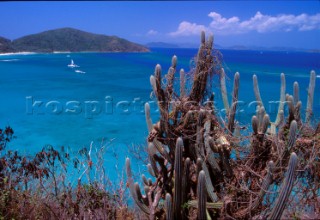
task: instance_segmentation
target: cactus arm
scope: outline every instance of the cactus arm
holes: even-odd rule
[[[294,82],[293,87],[294,93],[294,97],[293,95],[294,99],[294,103],[295,105],[300,101],[299,94],[299,86],[298,82]]]
[[[258,80],[257,76],[254,73],[253,77],[253,81],[254,95],[255,95],[258,106],[262,107],[264,106],[262,101],[259,89]]]
[[[220,86],[222,98],[225,110],[226,110],[226,115],[228,115],[230,110],[229,104],[227,91],[226,86],[226,79],[225,72],[223,68],[221,68],[220,79]]]
[[[298,101],[295,107],[294,117],[297,122],[301,123],[301,118],[300,111],[302,104],[302,102],[300,101]]]
[[[210,133],[211,121],[209,120],[205,122],[204,128],[205,130],[204,135],[205,151],[206,149],[207,160],[210,166],[214,172],[221,172],[221,170],[218,164],[210,147],[210,142],[213,142],[212,137],[210,137]]]
[[[156,177],[156,176],[153,169],[151,164],[149,164],[151,163],[147,164],[147,169],[150,174],[154,177]]]
[[[203,160],[202,165],[202,170],[204,171],[205,177],[206,186],[207,192],[209,196],[212,201],[213,202],[217,202],[218,200],[218,198],[215,192],[214,193],[214,188],[211,180],[209,171],[207,167],[207,166]]]
[[[191,161],[189,157],[187,157],[184,162],[183,178],[182,183],[182,203],[180,204],[185,204],[187,202],[188,196],[188,190],[190,186],[189,182],[189,178],[190,168]],[[182,218],[187,218],[188,214],[188,210],[185,208],[183,208],[182,213]]]
[[[265,114],[263,118],[262,125],[260,127],[260,133],[262,134],[266,134],[266,132],[270,123],[270,119],[268,114]]]
[[[166,220],[171,220],[175,219],[173,217],[172,202],[172,199],[170,194],[168,193],[167,192],[165,199],[165,204],[166,216]]]
[[[186,95],[186,87],[185,89],[186,83],[185,74],[184,69],[181,69],[180,72],[180,98],[184,98]]]
[[[259,122],[257,117],[254,115],[253,117],[252,115],[252,120],[251,120],[253,132],[253,134],[257,135],[258,133]]]
[[[307,106],[305,122],[308,124],[310,123],[310,121],[312,114],[313,104],[314,94],[315,86],[316,76],[315,71],[311,71],[310,76],[310,78],[308,92]]]
[[[235,117],[236,111],[238,100],[239,82],[240,74],[237,72],[236,71],[234,78],[233,96],[232,102],[231,109],[229,113],[228,120],[228,129],[232,134],[234,130]]]
[[[284,73],[281,73],[281,83],[280,96],[280,100],[278,110],[277,116],[274,124],[275,124],[276,128],[279,125],[280,121],[280,111],[284,109],[285,97],[286,84],[285,77]]]
[[[289,151],[294,147],[296,139],[297,126],[297,122],[294,120],[293,120],[290,125],[289,134],[288,142],[287,147],[287,151]]]
[[[205,220],[207,219],[206,208],[207,195],[206,194],[206,183],[205,178],[206,180],[205,173],[202,169],[202,171],[200,171],[198,178],[197,188],[198,206],[197,216],[199,220]]]
[[[139,198],[136,191],[133,180],[132,173],[131,169],[130,160],[129,158],[126,158],[126,169],[127,179],[129,187],[130,192],[134,200],[137,205],[145,214],[149,215],[150,213],[150,211],[147,205],[142,202]]]
[[[167,92],[168,92],[170,96],[168,97],[170,97],[173,91],[173,87],[174,75],[176,71],[177,58],[178,57],[174,55],[172,58],[172,62],[171,66],[168,71],[167,78],[167,88],[166,86]]]
[[[154,156],[156,152],[155,153],[155,148],[153,143],[148,143],[148,156],[152,170],[153,170],[154,176],[158,176],[159,171],[158,170],[155,159],[154,160]]]
[[[283,183],[282,184],[280,191],[274,206],[269,216],[268,215],[268,219],[280,219],[284,210],[286,206],[287,201],[291,193],[295,179],[295,172],[298,161],[298,156],[294,153],[292,153],[290,157],[287,173]]]
[[[289,122],[291,123],[292,120],[294,120],[294,112],[295,114],[294,103],[293,96],[289,95],[287,98],[288,107],[289,111]]]
[[[152,130],[153,128],[153,126],[152,121],[150,115],[150,107],[149,103],[145,103],[145,114],[146,122],[149,134]]]
[[[255,210],[259,206],[262,201],[265,194],[273,180],[274,163],[273,161],[269,161],[268,165],[267,172],[266,176],[265,176],[261,185],[261,189],[257,198],[253,204],[252,203],[251,210]]]
[[[173,198],[174,204],[174,213],[175,219],[181,219],[182,195],[182,191],[181,188],[182,182],[183,168],[182,170],[183,164],[182,158],[183,148],[183,142],[182,138],[178,138],[176,144],[175,154],[174,171],[174,200]]]

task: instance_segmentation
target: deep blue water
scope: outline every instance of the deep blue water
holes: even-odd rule
[[[8,148],[17,149],[24,154],[31,154],[41,150],[43,146],[48,145],[70,147],[70,151],[76,151],[83,147],[88,147],[92,140],[96,147],[112,139],[111,146],[113,153],[105,156],[112,174],[115,162],[112,154],[118,154],[120,165],[124,163],[124,157],[128,155],[128,146],[145,144],[147,132],[143,110],[143,103],[150,101],[151,87],[149,81],[150,74],[154,73],[154,68],[157,63],[161,64],[164,75],[170,65],[172,55],[178,55],[178,69],[183,68],[187,71],[193,66],[192,58],[197,54],[197,49],[154,49],[149,53],[88,53],[54,54],[12,55],[0,56],[0,127],[11,126],[14,130],[17,138],[9,144]],[[236,71],[240,72],[240,89],[239,100],[245,101],[240,107],[241,112],[238,116],[239,121],[244,124],[249,124],[254,109],[248,106],[249,101],[254,101],[252,82],[252,75],[257,73],[262,98],[272,121],[275,119],[274,111],[278,106],[268,105],[269,101],[278,100],[280,95],[280,73],[284,72],[286,76],[287,92],[292,94],[292,86],[294,81],[298,81],[300,86],[300,98],[305,109],[310,70],[314,70],[320,75],[320,53],[253,51],[237,51],[221,50],[224,64],[229,79],[228,86],[231,94],[233,75]],[[317,77],[314,102],[314,109],[315,117],[319,119],[320,113],[320,78]],[[218,108],[222,107],[221,97],[219,91],[217,77],[214,77],[213,86]],[[72,58],[79,67],[86,74],[77,73],[67,66]],[[155,121],[159,115],[153,107],[152,116]]]

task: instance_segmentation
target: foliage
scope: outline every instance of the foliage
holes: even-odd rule
[[[59,151],[51,146],[47,146],[33,156],[20,155],[17,151],[8,151],[1,156],[0,161],[0,219],[81,219],[85,218],[96,219],[133,219],[134,215],[133,210],[130,210],[127,203],[126,186],[122,179],[118,186],[113,185],[106,181],[103,170],[103,145],[100,149],[96,148],[96,157],[90,153],[93,147],[92,143],[89,151],[85,148],[80,150],[78,155],[70,155],[63,146]],[[13,131],[9,126],[3,131],[1,130],[0,142],[1,152],[5,151],[6,143],[12,140]],[[76,175],[80,176],[74,185],[72,183],[69,177]],[[93,180],[90,171],[95,170],[96,175]]]

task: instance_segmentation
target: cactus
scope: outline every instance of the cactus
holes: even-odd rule
[[[184,165],[183,177],[182,184],[182,202],[180,203],[185,204],[187,202],[188,196],[188,190],[190,186],[189,181],[189,176],[190,172],[191,161],[189,157],[188,156],[185,160]],[[187,218],[188,214],[188,212],[186,208],[183,208],[182,213],[182,218]]]
[[[210,141],[212,144],[212,137],[210,137],[210,131],[211,121],[209,120],[205,122],[204,129],[205,130],[204,135],[204,141],[207,158],[207,160],[212,170],[216,173],[221,172],[221,170],[216,160],[210,147]]]
[[[258,119],[255,115],[253,116],[252,117],[251,123],[252,123],[253,132],[255,135],[258,134],[259,123]]]
[[[263,118],[262,124],[261,124],[260,128],[260,132],[261,134],[265,134],[267,130],[270,123],[270,119],[268,114],[265,114]]]
[[[294,104],[296,105],[299,101],[300,100],[299,95],[299,86],[298,82],[294,82],[293,87],[294,94],[293,92]]]
[[[207,192],[210,198],[213,202],[217,202],[218,200],[218,198],[215,192],[214,193],[214,188],[211,180],[209,171],[205,163],[206,162],[202,162],[202,171],[204,172],[205,176],[205,180]]]
[[[222,98],[225,110],[226,110],[226,115],[229,115],[229,109],[230,111],[228,97],[227,93],[225,77],[225,72],[223,68],[222,67],[220,74],[220,85]]]
[[[254,94],[256,98],[257,104],[259,107],[263,107],[264,106],[261,98],[259,87],[258,83],[258,79],[256,75],[254,73],[253,78],[253,82]]]
[[[293,96],[289,95],[287,98],[288,107],[289,111],[289,123],[293,120],[294,120],[295,111],[294,104]]]
[[[171,220],[175,219],[173,217],[172,202],[171,195],[168,193],[167,192],[165,199],[165,204],[166,216],[166,220]]]
[[[186,90],[185,86],[186,82],[184,69],[181,69],[180,72],[180,97],[182,98],[186,96],[186,91],[184,90]]]
[[[153,126],[152,121],[150,115],[150,107],[149,103],[145,103],[145,114],[146,122],[149,134],[152,130],[153,128]]]
[[[269,216],[268,215],[268,219],[280,219],[285,208],[288,199],[292,189],[294,181],[295,181],[295,172],[298,161],[298,156],[294,153],[292,153],[290,157],[287,174],[285,178],[283,183],[282,183],[280,191],[274,206]]]
[[[149,164],[151,163],[147,164],[147,169],[150,174],[154,177],[156,177],[156,176],[151,164]]]
[[[171,66],[168,71],[166,78],[167,78],[167,86],[166,88],[167,96],[170,100],[173,92],[173,87],[174,75],[176,71],[177,59],[178,58],[174,55],[172,58],[172,62]]]
[[[183,172],[182,168],[183,164],[182,158],[183,146],[183,142],[181,138],[178,138],[176,144],[175,154],[174,173],[175,178],[174,185],[174,213],[175,219],[181,219],[181,213],[182,199],[182,195],[181,188],[180,188],[182,184],[182,178]]]
[[[130,191],[131,194],[134,200],[137,205],[144,213],[148,215],[150,214],[150,210],[149,210],[148,206],[147,206],[139,199],[139,195],[137,193],[133,179],[132,174],[130,162],[130,159],[128,158],[126,158],[126,171],[127,179]]]
[[[300,111],[302,104],[302,102],[300,101],[298,101],[295,107],[294,113],[294,117],[296,121],[300,124],[301,124],[301,120]]]
[[[146,121],[149,133],[148,140],[149,172],[154,176],[153,181],[142,176],[145,194],[143,195],[138,184],[133,182],[130,166],[130,160],[126,160],[126,168],[130,192],[138,207],[152,219],[185,219],[195,213],[194,207],[198,209],[198,218],[202,219],[221,218],[251,218],[255,215],[262,216],[262,211],[268,213],[268,199],[264,202],[264,198],[269,196],[266,192],[272,183],[278,185],[282,177],[281,172],[283,164],[287,162],[291,152],[301,148],[295,146],[297,130],[301,128],[299,137],[305,137],[304,127],[300,119],[301,102],[299,98],[299,85],[294,82],[294,96],[285,94],[285,74],[281,74],[280,102],[277,116],[274,123],[271,122],[262,101],[259,89],[257,75],[253,76],[254,92],[258,103],[256,115],[252,117],[252,123],[253,135],[249,146],[247,138],[235,133],[244,128],[234,122],[238,98],[239,80],[239,73],[235,73],[232,100],[230,104],[228,100],[224,70],[219,66],[215,66],[217,57],[212,54],[213,36],[206,41],[204,33],[201,34],[201,43],[196,60],[196,66],[193,72],[194,76],[190,94],[186,94],[186,76],[182,68],[180,72],[180,94],[174,91],[174,75],[177,68],[177,57],[173,56],[171,66],[166,75],[167,83],[162,83],[160,65],[156,66],[154,73],[149,79],[160,110],[160,120],[153,125],[150,115],[150,104],[145,105]],[[208,91],[213,74],[217,69],[221,70],[220,81],[222,97],[227,117],[227,124],[223,124],[215,110],[212,92]],[[269,217],[281,217],[285,203],[291,191],[294,155],[292,153],[286,178],[282,185],[279,197]],[[284,125],[284,100],[288,101],[289,113],[289,122]],[[231,153],[239,150],[239,155],[236,160],[231,159]],[[310,81],[309,94],[313,93],[314,87]],[[217,209],[210,213],[208,209]],[[267,164],[267,172],[263,172]],[[312,128],[306,127],[313,133]],[[308,104],[308,109],[313,106]],[[220,203],[219,198],[224,198]]]
[[[206,186],[205,182],[206,176],[205,178],[205,173],[204,171],[200,171],[198,178],[197,188],[198,206],[198,210],[197,215],[199,220],[203,220],[207,219],[206,208]]]
[[[314,95],[315,86],[316,76],[315,71],[311,71],[310,76],[310,78],[308,92],[307,106],[305,122],[308,124],[310,123],[310,121],[312,114],[313,103]]]
[[[297,123],[295,120],[293,120],[290,125],[289,134],[287,147],[287,151],[290,151],[293,147],[295,143],[296,139]]]
[[[236,71],[234,78],[233,96],[232,102],[231,109],[229,113],[228,120],[228,129],[232,134],[234,131],[234,123],[236,110],[237,106],[238,98],[239,82],[240,74],[237,72]]]
[[[274,161],[269,161],[268,165],[267,172],[266,176],[265,176],[261,185],[261,189],[258,195],[258,196],[253,204],[251,208],[251,210],[255,210],[259,206],[262,201],[265,194],[273,180],[273,179]]]
[[[154,160],[154,155],[156,154],[154,145],[152,144],[154,143],[149,143],[148,146],[148,157],[150,162],[150,166],[151,166],[153,173],[152,171],[152,176],[157,176],[158,174],[158,170],[155,159]]]
[[[280,112],[284,110],[285,97],[285,93],[286,85],[285,77],[284,73],[281,73],[281,83],[280,96],[280,100],[279,104],[278,111],[276,119],[274,123],[276,127],[280,124],[280,119],[281,121],[280,116],[281,118]]]

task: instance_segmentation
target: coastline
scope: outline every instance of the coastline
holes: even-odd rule
[[[17,55],[27,55],[38,54],[35,52],[11,52],[7,53],[0,53],[0,56],[4,56]]]
[[[27,55],[44,54],[65,54],[82,53],[148,53],[152,51],[150,50],[146,51],[80,51],[76,52],[66,51],[62,51],[44,52],[27,52],[29,51],[18,52],[0,53],[0,56],[20,55]]]

